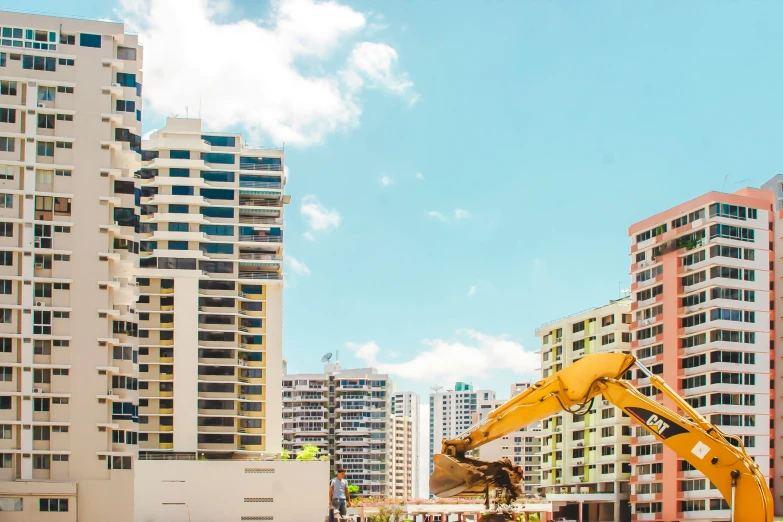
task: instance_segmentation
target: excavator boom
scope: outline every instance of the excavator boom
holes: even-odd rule
[[[755,462],[746,454],[739,438],[724,433],[708,422],[661,379],[651,373],[632,356],[621,353],[590,354],[536,384],[491,412],[485,419],[457,438],[443,441],[442,454],[434,456],[434,472],[430,479],[430,489],[435,496],[476,495],[485,493],[490,486],[508,487],[504,483],[514,480],[519,473],[511,465],[499,463],[484,463],[466,457],[465,453],[520,428],[564,410],[583,410],[598,394],[635,419],[660,441],[705,475],[723,495],[732,510],[734,522],[773,522],[772,496],[765,479]],[[689,418],[684,417],[642,394],[622,377],[635,363],[645,373],[652,383],[673,401]],[[736,446],[730,443],[729,439],[736,441]]]

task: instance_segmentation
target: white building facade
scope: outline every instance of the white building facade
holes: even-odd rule
[[[388,375],[380,374],[374,368],[343,369],[337,364],[327,364],[322,374],[288,374],[283,377],[283,447],[294,457],[306,444],[320,447],[319,455],[328,455],[332,469],[344,468],[349,482],[359,487],[359,496],[384,496],[389,494],[389,483],[392,455],[391,405],[392,393],[392,383]]]
[[[482,405],[495,400],[495,392],[488,390],[474,390],[472,385],[458,381],[454,388],[443,392],[438,391],[429,395],[429,475],[433,472],[432,458],[434,454],[440,453],[442,440],[456,437],[471,427],[474,422],[474,413],[480,410]]]
[[[409,498],[418,496],[420,480],[419,464],[420,448],[420,396],[413,392],[395,392],[391,404],[391,416],[394,421],[393,442],[394,455],[392,462],[392,470],[393,482],[390,486],[390,495],[403,498]]]

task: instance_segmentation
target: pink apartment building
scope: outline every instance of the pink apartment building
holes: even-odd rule
[[[746,188],[731,194],[710,192],[632,225],[628,230],[631,241],[632,310],[633,354],[663,378],[700,413],[725,432],[738,435],[774,489],[775,485],[775,368],[776,350],[775,299],[776,227],[782,212],[776,209],[777,193],[781,192],[779,180],[771,180],[762,190]],[[730,520],[726,503],[706,478],[637,425],[633,429],[631,467],[632,520],[701,521]],[[635,383],[642,392],[671,407],[671,402],[653,389],[641,373],[635,373]],[[781,490],[775,493],[776,511],[781,512]]]

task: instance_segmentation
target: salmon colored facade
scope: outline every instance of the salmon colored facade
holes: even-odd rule
[[[769,385],[774,379],[774,248],[775,194],[771,191],[747,188],[732,194],[710,192],[630,226],[631,249],[632,349],[635,355],[723,431],[743,436],[747,450],[767,477],[774,478],[774,411],[770,410],[775,396]],[[708,481],[634,422],[631,486],[632,520],[693,521],[729,520],[729,511],[717,490],[711,489]],[[673,404],[637,373],[634,382],[643,392],[671,408]]]

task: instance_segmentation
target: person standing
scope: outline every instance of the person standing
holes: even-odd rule
[[[350,500],[350,495],[348,491],[348,483],[345,477],[345,470],[340,467],[337,471],[337,476],[330,481],[329,496],[329,504],[330,512],[333,508],[339,512],[341,517],[345,517],[347,514],[347,504]]]

